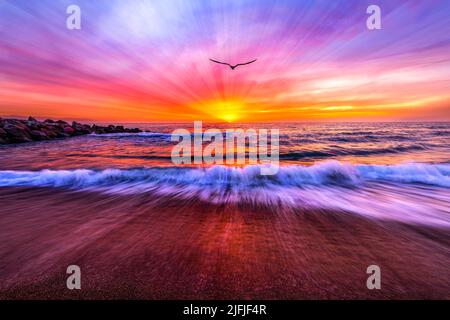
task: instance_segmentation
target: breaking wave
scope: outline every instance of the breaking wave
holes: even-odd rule
[[[0,171],[0,186],[46,186],[80,188],[100,186],[116,186],[122,184],[147,183],[163,183],[175,185],[206,186],[222,186],[228,188],[243,188],[266,187],[271,185],[299,187],[314,186],[358,186],[371,181],[378,181],[414,184],[424,184],[443,187],[450,187],[450,164],[433,164],[407,163],[395,165],[358,165],[346,164],[336,161],[325,161],[311,166],[295,165],[281,166],[278,173],[273,176],[266,176],[260,175],[260,165],[251,165],[241,168],[222,166],[214,166],[206,168],[156,167],[147,168],[92,170],[87,169],[65,170],[17,171]]]
[[[239,168],[216,166],[205,168],[156,167],[135,169],[117,169],[95,170],[82,169],[72,170],[12,171],[0,171],[0,186],[22,186],[57,187],[102,192],[110,194],[155,194],[148,200],[153,200],[161,196],[169,196],[175,199],[198,199],[218,204],[243,202],[271,207],[275,212],[281,207],[343,210],[376,219],[388,219],[417,224],[435,225],[450,228],[450,164],[430,164],[408,163],[396,165],[358,165],[346,164],[336,161],[327,161],[310,166],[292,165],[280,167],[279,172],[273,176],[260,176],[260,167],[256,165]]]

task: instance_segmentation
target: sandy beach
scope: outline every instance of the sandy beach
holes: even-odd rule
[[[450,238],[448,230],[364,218],[344,212],[304,209],[285,211],[248,204],[218,205],[193,200],[185,201],[146,194],[127,196],[113,196],[85,191],[75,192],[62,189],[3,187],[0,192],[0,299],[293,299],[450,299],[450,293]],[[66,267],[72,264],[80,265],[82,273],[82,290],[66,290]],[[380,265],[382,273],[382,290],[368,290],[366,286],[366,267],[372,264]]]

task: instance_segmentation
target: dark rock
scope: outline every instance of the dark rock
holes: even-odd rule
[[[69,124],[65,121],[59,120],[55,122],[57,123],[57,124],[63,127],[69,126]]]
[[[71,136],[72,135],[67,133],[61,132],[58,133],[58,138],[66,138]]]
[[[27,128],[26,121],[19,120],[15,119],[4,119],[3,121],[4,127],[8,126],[14,126],[23,128]]]
[[[143,132],[137,128],[124,128],[124,126],[117,126],[113,125],[103,126],[82,124],[75,121],[73,121],[71,125],[65,121],[61,120],[56,121],[49,119],[41,122],[30,116],[27,120],[9,119],[0,119],[0,144],[17,143],[47,140],[57,138],[62,138],[79,135],[89,134],[94,132],[98,134],[127,132],[132,133]]]
[[[10,122],[6,124],[5,124],[3,128],[7,133],[10,141],[18,143],[27,142],[33,141],[32,140],[28,127],[24,126],[19,123],[16,123]]]
[[[108,133],[107,130],[107,128],[102,126],[98,126],[94,124],[93,127],[93,131],[97,134],[101,134]]]
[[[72,128],[76,129],[74,130],[81,133],[82,134],[88,134],[92,132],[92,127],[91,129],[90,125],[78,123],[78,122],[73,121],[72,124]]]
[[[27,121],[27,126],[28,126],[30,130],[38,130],[39,128],[39,122],[36,120],[29,120],[31,119],[35,119],[31,117],[30,117],[29,118]]]
[[[82,128],[82,132],[86,133],[87,134],[91,133],[92,131],[92,129],[90,125],[84,124]]]
[[[48,138],[53,139],[58,137],[58,134],[56,133],[57,132],[51,129],[49,129],[46,127],[44,128],[41,129],[41,130]]]
[[[83,126],[82,124],[75,121],[73,121],[71,126],[76,130],[81,130]]]
[[[74,121],[73,121],[71,126],[74,130],[74,135],[81,135],[85,133],[83,132],[82,131],[83,127],[82,124],[78,123]]]
[[[49,138],[45,133],[45,132],[37,130],[32,130],[30,133],[31,138],[34,140],[39,140],[37,141],[44,140],[48,140]]]
[[[72,135],[76,132],[75,131],[72,127],[69,126],[64,128],[64,133],[71,135]]]
[[[109,126],[105,128],[105,131],[108,133],[115,133],[116,131],[116,127],[113,125],[109,125]]]
[[[0,144],[5,144],[9,143],[9,140],[8,135],[6,131],[4,129],[0,128]]]

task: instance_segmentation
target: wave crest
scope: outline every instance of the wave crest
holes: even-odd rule
[[[344,164],[337,161],[327,161],[310,166],[292,165],[281,167],[276,176],[261,176],[259,166],[249,166],[242,168],[215,166],[208,168],[158,168],[90,170],[86,169],[70,170],[16,171],[0,171],[0,186],[24,186],[63,187],[79,190],[94,190],[107,193],[120,194],[139,194],[151,192],[157,195],[168,196],[183,199],[198,199],[214,203],[229,203],[244,202],[268,206],[276,210],[281,206],[300,208],[317,208],[336,209],[376,218],[391,219],[413,223],[435,225],[450,227],[450,218],[449,209],[450,165],[445,164],[437,165],[408,163],[388,166],[382,165],[358,165]]]
[[[262,187],[270,185],[276,185],[301,187],[308,186],[357,186],[369,181],[380,181],[400,183],[417,183],[433,185],[443,187],[450,187],[450,165],[444,164],[431,164],[409,163],[394,165],[358,165],[346,164],[336,161],[325,161],[311,166],[293,165],[282,166],[277,174],[273,176],[260,176],[260,165],[253,165],[240,168],[221,166],[214,166],[206,168],[158,167],[134,169],[117,169],[95,170],[84,169],[68,170],[16,171],[0,171],[0,186],[29,186],[80,187],[111,186],[130,183],[163,183],[177,185],[190,185],[203,186],[214,185],[225,186],[229,188],[243,188]]]

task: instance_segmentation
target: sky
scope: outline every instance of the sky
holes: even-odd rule
[[[201,121],[247,122],[252,121],[450,121],[450,1],[430,0],[340,0],[336,1],[308,0],[135,0],[131,1],[111,0],[0,0],[0,116],[10,116],[122,122]],[[382,30],[368,30],[366,8],[374,3],[381,8]],[[81,8],[81,30],[67,30],[67,7],[74,4]],[[213,63],[209,58],[234,64],[257,59],[255,63],[232,70],[226,66]]]

